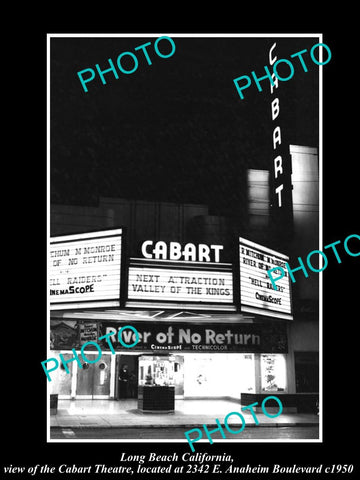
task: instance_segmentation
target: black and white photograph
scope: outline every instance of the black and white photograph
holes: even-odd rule
[[[27,224],[19,222],[22,260],[19,270],[29,286],[29,297],[20,296],[14,306],[23,318],[23,330],[15,333],[17,354],[8,354],[15,362],[4,383],[14,399],[7,408],[13,425],[7,432],[2,471],[5,477],[65,478],[127,476],[174,477],[185,474],[238,475],[249,477],[341,475],[346,478],[356,475],[359,465],[352,451],[351,435],[356,432],[357,338],[354,328],[358,284],[353,276],[359,265],[360,232],[356,208],[356,133],[351,77],[344,75],[352,51],[343,38],[325,28],[275,29],[192,30],[118,29],[48,29],[41,33],[43,70],[38,70],[43,98],[43,122],[32,121],[42,140],[43,164],[34,162],[22,194]],[[42,197],[35,214],[31,209],[38,197]]]
[[[319,267],[321,160],[318,147],[321,134],[321,71],[331,59],[331,50],[318,35],[257,36],[253,35],[73,36],[54,35],[49,37],[50,93],[50,246],[49,255],[50,347],[47,361],[42,364],[50,386],[49,439],[66,441],[163,439],[187,442],[193,452],[198,442],[233,441],[321,440],[321,401],[321,335]],[[297,256],[306,262],[301,271]]]

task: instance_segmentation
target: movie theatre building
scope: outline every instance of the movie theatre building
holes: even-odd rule
[[[234,399],[245,404],[270,393],[281,395],[297,393],[299,383],[297,372],[304,376],[296,364],[296,359],[313,358],[314,346],[300,327],[295,327],[291,286],[288,275],[280,279],[278,291],[273,290],[267,271],[288,261],[287,255],[243,237],[225,234],[223,243],[210,241],[184,242],[183,234],[179,239],[140,238],[127,226],[97,229],[88,225],[82,232],[53,236],[50,241],[49,256],[50,347],[48,357],[63,357],[65,361],[74,358],[74,349],[82,359],[82,366],[76,361],[70,361],[51,373],[50,393],[57,394],[59,399],[106,399],[113,400],[134,399],[143,412],[173,412],[178,399]],[[308,323],[316,338],[317,321]],[[94,344],[101,346],[101,356]]]

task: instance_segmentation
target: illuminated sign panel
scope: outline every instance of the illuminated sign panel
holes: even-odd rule
[[[277,266],[284,267],[289,258],[285,255],[244,239],[240,237],[239,242],[240,278],[240,292],[241,310],[245,312],[258,313],[263,315],[292,320],[293,318],[291,304],[290,279],[288,273],[278,282],[278,290],[274,290],[267,271]]]
[[[104,231],[54,237],[50,239],[48,263],[49,267],[49,285],[50,307],[54,309],[63,308],[75,308],[79,306],[120,306],[120,300],[121,260],[122,256],[122,228]]]
[[[225,248],[221,245],[212,245],[200,244],[196,245],[192,243],[188,243],[182,246],[179,242],[171,242],[168,244],[162,240],[155,243],[151,240],[148,240],[143,242],[141,249],[142,254],[144,258],[151,259],[177,260],[207,262],[213,262],[217,263],[220,262],[220,252]]]
[[[233,303],[233,282],[232,273],[228,271],[217,271],[190,269],[171,268],[129,267],[128,299],[160,300],[182,302]]]
[[[53,342],[51,348],[56,350],[63,349],[80,348],[86,337],[86,341],[92,340],[100,345],[102,351],[110,351],[110,345],[104,336],[111,339],[111,346],[117,351],[129,350],[119,342],[119,331],[126,326],[131,325],[137,330],[137,336],[131,330],[123,331],[123,340],[129,344],[137,342],[130,351],[139,351],[175,353],[181,351],[190,351],[194,353],[239,352],[288,353],[286,326],[284,322],[274,322],[270,320],[265,324],[258,324],[235,322],[230,323],[219,319],[219,312],[215,316],[206,314],[187,316],[185,321],[170,313],[158,312],[124,311],[119,315],[124,318],[120,320],[108,319],[96,322],[73,320],[67,320],[66,325],[67,330],[63,329],[64,324],[60,319],[50,325]],[[84,331],[88,331],[88,335],[84,338]],[[201,323],[197,320],[202,317]],[[90,344],[89,350],[93,349]],[[215,323],[214,318],[218,319]],[[141,316],[142,320],[138,321]]]
[[[198,353],[231,352],[253,352],[288,353],[286,325],[272,325],[270,321],[268,325],[244,324],[227,324],[222,323],[207,325],[192,324],[180,322],[171,322],[170,318],[167,324],[153,321],[148,323],[138,322],[132,323],[138,331],[139,342],[133,347],[134,351],[143,350],[150,350],[156,352],[169,352],[189,351]],[[125,325],[109,321],[102,323],[101,335],[112,334],[114,348],[119,351],[124,349],[117,339],[118,331]],[[130,334],[129,341],[134,341],[134,334]],[[103,341],[104,348],[109,349],[108,345]]]
[[[141,251],[144,257],[131,259],[128,274],[128,301],[127,306],[146,304],[150,306],[159,305],[170,308],[187,305],[199,309],[205,308],[235,310],[233,294],[233,281],[232,264],[220,263],[220,256],[223,249],[222,245],[189,244],[182,245],[176,242],[167,243],[162,241],[154,242],[147,239],[142,245]]]
[[[287,139],[286,119],[284,115],[284,107],[286,100],[284,102],[284,93],[279,85],[279,79],[273,72],[272,77],[274,85],[270,84],[270,95],[271,101],[269,110],[271,113],[271,126],[272,134],[269,143],[272,161],[271,162],[271,207],[270,212],[273,226],[275,230],[282,227],[282,240],[286,240],[290,236],[292,221],[292,198],[291,175],[291,158],[289,152],[289,143]],[[274,65],[279,59],[278,41],[273,43],[269,51],[269,62],[271,71]],[[279,50],[284,50],[284,44]]]

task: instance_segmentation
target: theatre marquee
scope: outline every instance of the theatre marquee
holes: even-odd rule
[[[93,232],[60,236],[51,238],[48,256],[49,276],[48,281],[49,287],[50,309],[56,309],[77,308],[103,306],[120,306],[120,290],[122,255],[122,228],[103,231]]]
[[[232,264],[221,262],[220,253],[224,247],[219,245],[187,244],[183,246],[173,241],[168,245],[164,242],[157,242],[153,248],[153,241],[144,241],[142,248],[142,252],[145,258],[131,258],[128,271],[128,293],[126,306],[181,308],[189,306],[194,309],[235,310],[233,291],[233,277]]]
[[[284,267],[289,258],[288,256],[240,237],[239,242],[240,282],[240,293],[241,311],[290,320],[293,320],[290,284],[290,279],[288,273],[278,282],[278,290],[274,289],[267,272],[277,266]]]

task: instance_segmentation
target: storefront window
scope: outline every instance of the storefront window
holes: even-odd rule
[[[49,386],[51,394],[58,394],[60,399],[70,398],[71,392],[71,387],[73,372],[73,363],[68,363],[69,374],[65,369],[65,367],[61,361],[59,368],[52,372],[52,381]],[[63,351],[64,361],[69,360],[72,356],[71,354],[65,353]],[[53,351],[54,357],[58,357],[60,353],[59,351]]]
[[[236,399],[240,398],[241,393],[255,392],[255,377],[254,354],[204,354],[198,353],[195,355],[188,354],[184,356],[184,393],[185,397],[227,397]]]
[[[267,392],[282,391],[286,391],[286,363],[285,356],[280,354],[261,354],[261,390]]]
[[[139,386],[167,386],[174,385],[174,367],[175,359],[170,356],[144,356],[139,357]]]

